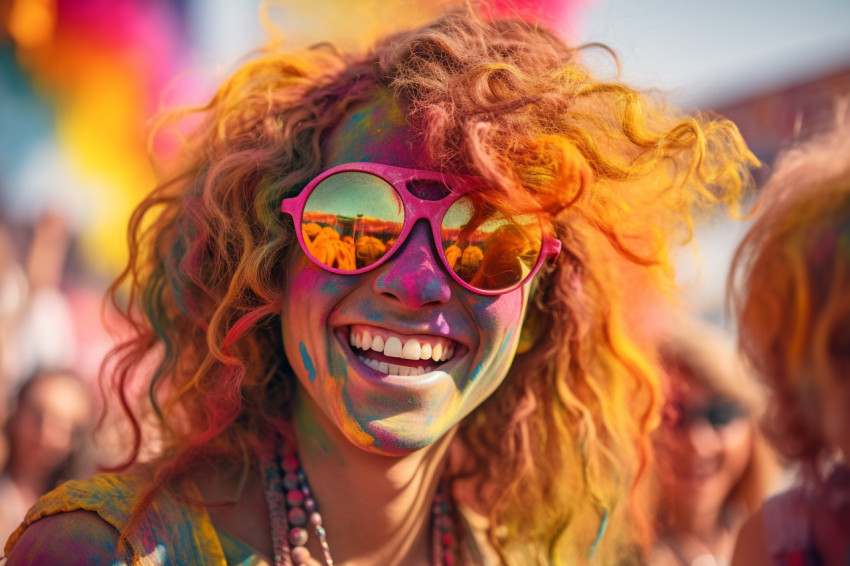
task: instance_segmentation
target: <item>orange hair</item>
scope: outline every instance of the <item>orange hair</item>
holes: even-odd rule
[[[850,119],[844,118],[836,128],[788,151],[779,160],[775,170],[762,192],[757,208],[759,215],[736,251],[729,280],[730,303],[738,319],[741,349],[772,391],[772,398],[764,425],[770,438],[781,455],[802,466],[810,480],[822,480],[836,449],[822,436],[818,397],[836,380],[847,378],[840,375],[839,364],[850,367],[850,233]]]
[[[362,56],[341,54],[326,44],[296,55],[270,51],[239,69],[199,113],[204,121],[187,143],[183,172],[160,185],[138,208],[131,223],[131,263],[112,288],[113,298],[124,285],[130,290],[126,315],[135,325],[135,335],[114,351],[111,361],[127,414],[138,424],[127,393],[132,369],[149,354],[159,356],[148,393],[166,449],[153,490],[204,458],[242,453],[269,422],[286,430],[294,378],[283,352],[279,329],[286,254],[297,248],[292,224],[279,213],[280,199],[300,189],[322,169],[324,139],[358,105],[385,91],[405,101],[408,122],[418,131],[435,169],[481,175],[492,189],[481,196],[504,210],[531,210],[543,216],[564,246],[559,260],[538,275],[523,332],[531,349],[517,357],[501,388],[462,423],[458,439],[468,460],[457,467],[470,473],[491,526],[491,541],[508,564],[583,563],[592,556],[605,564],[636,557],[648,549],[647,519],[635,499],[649,459],[649,433],[657,421],[659,398],[656,373],[627,322],[628,290],[659,287],[669,274],[668,239],[689,236],[694,206],[734,202],[748,181],[747,167],[755,162],[733,125],[725,120],[681,116],[624,84],[597,80],[581,62],[580,53],[541,27],[517,20],[485,20],[469,6],[453,10],[426,26],[386,38]],[[139,428],[130,460],[139,455]]]

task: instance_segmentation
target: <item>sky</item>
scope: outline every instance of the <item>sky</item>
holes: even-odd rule
[[[620,58],[626,79],[634,81],[637,86],[660,88],[668,92],[671,100],[687,107],[722,102],[832,69],[850,65],[850,0],[589,0],[591,5],[580,28],[582,42],[602,42],[613,48]]]

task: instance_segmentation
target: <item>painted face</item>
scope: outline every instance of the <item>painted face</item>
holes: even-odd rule
[[[370,451],[397,456],[426,446],[451,430],[497,388],[507,373],[514,355],[527,298],[526,287],[495,297],[476,294],[459,286],[448,274],[440,261],[427,224],[420,220],[400,250],[388,262],[362,275],[338,275],[315,266],[296,245],[288,258],[286,301],[281,313],[284,348],[300,384],[324,415],[315,415],[317,423],[328,419],[353,443]],[[326,168],[349,162],[366,161],[429,170],[401,111],[388,94],[382,94],[352,114],[328,140]]]
[[[678,403],[678,418],[664,430],[664,443],[659,456],[666,459],[673,473],[672,484],[676,507],[684,514],[699,513],[707,509],[721,509],[733,489],[741,479],[752,457],[753,443],[753,429],[750,420],[741,406],[736,402],[718,394],[694,379],[686,379],[686,384]]]

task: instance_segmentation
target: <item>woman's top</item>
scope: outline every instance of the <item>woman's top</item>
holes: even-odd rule
[[[762,512],[766,544],[771,561],[774,566],[816,566],[820,564],[815,548],[808,515],[811,496],[808,489],[801,487],[788,490],[770,498],[763,503]]]
[[[184,481],[178,490],[161,490],[141,517],[127,542],[134,556],[133,564],[144,566],[177,566],[189,564],[200,566],[247,566],[259,563],[260,559],[252,549],[226,533],[215,529],[205,508],[200,505],[192,505],[191,501],[201,501],[201,496],[193,482]],[[66,482],[40,499],[6,543],[5,554],[8,555],[26,528],[40,518],[61,513],[81,510],[94,512],[119,532],[126,526],[137,495],[147,478],[139,475],[101,474],[86,480],[74,480]]]
[[[762,507],[763,526],[768,553],[774,566],[820,566],[822,562],[818,549],[813,528],[818,515],[827,512],[827,508],[842,504],[839,498],[847,498],[846,488],[850,483],[850,468],[838,465],[820,489],[808,486],[799,486],[776,495],[765,501]],[[850,553],[846,559],[850,565]],[[845,499],[844,504],[849,504]]]
[[[203,500],[194,482],[187,480],[180,484],[179,489],[160,490],[126,540],[133,555],[130,560],[135,566],[177,566],[189,564],[200,566],[250,566],[267,563],[253,549],[226,532],[215,528],[203,505],[191,504]],[[6,542],[5,555],[9,554],[27,527],[42,518],[64,512],[81,511],[93,512],[119,532],[127,525],[135,500],[148,478],[142,475],[120,474],[101,474],[85,480],[69,480],[44,496],[29,510],[23,522]],[[466,563],[487,565],[500,563],[497,556],[487,545],[480,545],[486,538],[487,520],[461,505],[463,526],[467,534],[465,549]]]

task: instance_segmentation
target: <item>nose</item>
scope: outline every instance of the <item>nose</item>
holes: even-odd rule
[[[374,279],[373,287],[376,293],[394,298],[401,302],[405,307],[413,309],[427,305],[447,302],[451,298],[450,278],[438,256],[427,222],[420,220],[413,228],[407,239],[393,257],[380,267]]]
[[[685,441],[686,448],[695,455],[701,457],[708,457],[713,455],[721,449],[721,442],[716,430],[707,422],[702,421],[698,421],[689,424],[686,430]]]

